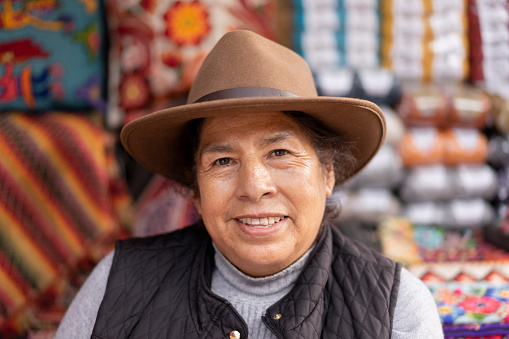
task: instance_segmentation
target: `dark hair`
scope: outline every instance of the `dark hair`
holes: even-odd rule
[[[356,164],[356,159],[353,154],[353,150],[354,144],[350,142],[346,142],[342,137],[326,128],[319,120],[305,113],[298,111],[286,111],[284,113],[293,118],[304,132],[311,142],[320,161],[323,165],[332,164],[336,181],[336,187],[347,179],[352,171]],[[327,198],[324,217],[329,218],[334,218],[340,213],[340,204],[338,200],[332,196]]]
[[[298,111],[285,111],[283,113],[295,120],[299,126],[311,142],[320,161],[323,165],[332,164],[333,166],[336,183],[340,183],[346,180],[356,164],[356,160],[352,152],[353,147],[352,143],[345,142],[343,138],[327,129],[319,120],[305,113]],[[197,184],[197,172],[195,158],[199,143],[201,131],[204,119],[201,118],[190,121],[186,126],[180,139],[180,147],[181,161],[178,165],[181,169],[170,174],[170,178],[191,189],[195,194],[199,194]],[[325,213],[327,217],[333,217],[339,210],[338,203],[331,199],[327,199],[326,209]]]
[[[295,120],[311,142],[318,156],[319,160],[322,164],[332,164],[334,168],[335,179],[337,183],[345,181],[349,176],[356,164],[356,159],[352,154],[353,144],[347,142],[339,135],[330,131],[317,119],[305,113],[298,111],[285,111],[284,113]]]

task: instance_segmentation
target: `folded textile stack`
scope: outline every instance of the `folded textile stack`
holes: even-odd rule
[[[466,78],[468,74],[468,49],[466,9],[463,0],[445,1],[421,0],[391,0],[381,2],[382,22],[382,65],[393,70],[400,78],[419,80],[439,80],[448,79],[461,80]]]
[[[468,13],[470,49],[470,79],[476,83],[482,83],[490,90],[495,90],[500,83],[509,81],[509,9],[505,0],[468,0]]]
[[[386,218],[378,227],[382,253],[410,268],[420,264],[429,263],[427,264],[452,262],[461,263],[472,263],[498,261],[509,262],[509,253],[490,243],[484,238],[482,230],[477,228],[453,228],[438,226],[419,225],[411,222],[408,218],[398,217]]]
[[[393,72],[387,69],[379,68],[351,69],[353,68],[330,66],[332,67],[328,68],[314,70],[314,74],[317,90],[319,95],[330,96],[336,96],[360,98],[374,102],[379,105],[393,107],[397,102],[401,95],[401,84],[399,80]]]
[[[345,183],[339,191],[335,192],[333,198],[337,199],[341,207],[340,213],[334,220],[344,233],[363,242],[374,248],[379,247],[376,235],[376,227],[383,220],[389,217],[400,215],[401,211],[401,204],[394,192],[400,185],[404,177],[404,168],[397,147],[405,130],[400,117],[389,106],[382,106],[387,125],[387,134],[384,144],[369,164],[356,176]]]
[[[488,146],[488,163],[496,170],[498,178],[498,185],[495,197],[492,202],[495,207],[496,213],[496,219],[492,224],[485,228],[485,236],[489,241],[506,250],[509,251],[509,131],[507,123],[507,118],[509,117],[508,104],[507,100],[503,100],[500,96],[492,96],[494,105],[493,114],[494,125]]]
[[[380,20],[378,0],[364,0],[360,1],[350,0],[293,0],[294,12],[294,49],[304,57],[313,71],[344,66],[357,69],[377,67],[380,63],[379,58],[379,24]]]
[[[399,152],[408,172],[400,191],[400,196],[405,206],[403,214],[416,224],[452,227],[481,227],[492,223],[495,216],[493,208],[489,202],[496,193],[498,180],[495,170],[487,164],[488,150],[488,137],[482,132],[492,107],[488,98],[480,89],[472,87],[439,88],[431,85],[405,86],[398,111],[407,128],[399,147]]]

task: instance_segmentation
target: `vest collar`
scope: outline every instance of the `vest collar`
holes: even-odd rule
[[[271,322],[271,327],[282,333],[287,333],[296,327],[301,326],[304,322],[308,322],[316,328],[317,334],[321,332],[322,321],[324,306],[324,290],[329,277],[332,258],[332,236],[329,224],[324,222],[318,235],[316,245],[311,254],[308,262],[301,273],[291,291],[277,303],[268,308],[265,321]],[[228,302],[223,298],[213,293],[210,288],[214,265],[212,240],[198,255],[203,259],[199,277],[197,277],[198,288],[193,290],[197,291],[196,299],[199,311],[196,321],[200,327],[210,322],[221,322],[223,326],[241,326],[241,331],[247,332],[247,324]],[[235,323],[225,325],[226,319],[234,319]],[[316,268],[320,268],[320,274],[316,274]],[[278,314],[282,316],[276,319]],[[313,268],[310,272],[309,268]]]

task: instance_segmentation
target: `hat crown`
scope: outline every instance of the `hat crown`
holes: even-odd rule
[[[205,96],[218,91],[235,88],[252,87],[272,88],[288,92],[301,97],[316,97],[317,93],[312,74],[307,64],[301,56],[289,49],[270,40],[249,31],[238,30],[225,34],[211,51],[205,60],[189,92],[188,103],[193,103]]]

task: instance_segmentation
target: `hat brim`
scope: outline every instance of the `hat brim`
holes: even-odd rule
[[[125,125],[121,132],[121,141],[126,150],[142,165],[154,172],[167,177],[172,177],[168,171],[178,163],[178,141],[187,122],[194,119],[221,116],[252,114],[263,112],[282,111],[299,111],[312,116],[320,121],[331,131],[338,134],[346,141],[354,144],[353,154],[358,161],[350,173],[346,173],[345,178],[349,178],[361,170],[372,158],[377,152],[381,146],[385,137],[385,121],[382,110],[374,103],[364,100],[340,97],[327,97],[319,96],[310,98],[298,97],[283,97],[243,98],[227,99],[182,105],[155,112],[137,119]]]

